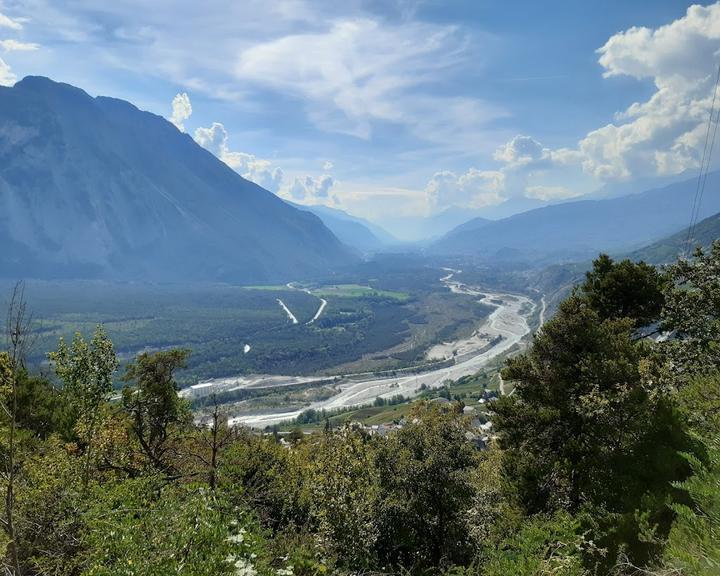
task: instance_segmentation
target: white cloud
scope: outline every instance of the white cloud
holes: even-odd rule
[[[528,186],[525,191],[525,195],[530,198],[546,201],[550,201],[567,199],[579,196],[579,193],[563,186],[551,186],[538,185],[534,186]]]
[[[34,51],[39,49],[39,44],[33,43],[28,43],[22,42],[12,39],[5,40],[0,40],[0,49],[6,52],[19,51]]]
[[[324,174],[320,176],[316,177],[308,175],[304,177],[296,177],[293,182],[284,194],[290,198],[308,203],[313,202],[327,203],[330,196],[330,192],[336,182],[330,175]]]
[[[192,108],[190,100],[187,93],[179,93],[173,98],[172,105],[172,114],[169,120],[181,131],[185,132],[184,123],[188,118],[189,119],[192,113]]]
[[[10,18],[2,13],[0,13],[0,28],[8,28],[14,30],[20,30],[23,28],[22,24],[19,20]]]
[[[495,109],[468,98],[454,98],[423,95],[423,86],[440,81],[440,71],[452,67],[461,59],[466,41],[455,27],[412,22],[390,25],[368,18],[334,20],[324,31],[302,34],[292,34],[247,48],[240,55],[235,69],[236,77],[283,93],[302,97],[310,118],[318,128],[326,131],[344,133],[367,139],[371,136],[373,123],[378,121],[402,124],[422,137],[429,138],[440,128],[444,135],[454,127],[466,131],[470,127],[476,127],[495,115]],[[452,126],[445,125],[449,119],[453,122]]]
[[[7,64],[0,58],[0,86],[13,86],[17,79],[15,75],[12,71],[9,65]]]
[[[430,207],[441,210],[453,205],[457,206],[477,208],[500,204],[506,199],[503,195],[505,187],[505,175],[500,171],[484,171],[471,168],[466,173],[459,175],[449,171],[436,172],[426,186],[425,191]]]
[[[329,161],[325,161],[323,164],[323,169],[324,171],[328,171],[332,170],[334,166],[333,162]]]
[[[223,124],[215,122],[208,128],[200,127],[195,130],[194,138],[197,143],[211,152],[245,178],[254,182],[266,189],[275,193],[279,191],[283,178],[283,171],[279,168],[273,167],[270,161],[256,158],[254,155],[230,150],[228,144],[228,134]]]
[[[517,135],[504,145],[498,148],[492,157],[498,161],[503,163],[507,168],[537,167],[544,164],[547,164],[550,160],[551,153],[549,149],[545,148],[537,141],[529,136],[521,135]]]
[[[699,158],[712,99],[712,91],[720,50],[720,3],[705,7],[691,6],[684,17],[656,29],[634,27],[614,35],[598,50],[605,77],[628,76],[640,79],[652,79],[656,90],[648,101],[634,103],[616,116],[616,121],[589,133],[579,144],[584,171],[604,180],[632,178],[642,176],[675,174],[699,165]]]
[[[579,195],[577,189],[531,182],[539,175],[557,171],[562,176],[568,176],[567,168],[580,167],[592,181],[629,180],[634,178],[678,174],[699,165],[712,99],[712,92],[720,54],[720,2],[709,7],[691,6],[685,16],[667,25],[654,29],[635,27],[614,35],[597,52],[606,77],[628,76],[638,79],[652,79],[656,90],[646,102],[634,102],[626,109],[616,114],[613,122],[591,131],[580,140],[576,148],[549,149],[530,136],[519,135],[497,149],[493,158],[502,164],[500,171],[506,175],[505,196],[515,195],[519,189],[528,197],[547,201],[569,198]]]

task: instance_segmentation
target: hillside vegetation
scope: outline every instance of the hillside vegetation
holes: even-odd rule
[[[370,435],[364,428],[335,420],[315,434],[261,435],[228,426],[220,406],[210,407],[202,422],[194,422],[186,402],[178,396],[177,374],[185,367],[191,351],[179,348],[139,354],[123,371],[124,390],[117,396],[111,386],[118,364],[113,344],[100,325],[91,338],[61,339],[48,355],[54,378],[27,372],[25,358],[32,341],[31,318],[21,287],[14,292],[8,316],[8,352],[0,353],[0,383],[3,503],[0,512],[4,572],[15,575],[231,576],[408,575],[482,576],[709,575],[718,574],[720,515],[720,242],[710,250],[661,272],[648,265],[599,257],[580,285],[537,334],[529,350],[508,360],[502,377],[515,391],[489,404],[494,433],[486,449],[478,450],[460,402],[420,402],[403,413],[402,424],[388,435]]]
[[[632,253],[631,258],[635,260],[641,260],[655,264],[668,264],[684,254],[688,246],[688,228],[679,232]],[[697,223],[690,238],[690,253],[698,246],[705,248],[709,247],[714,241],[720,238],[720,212]]]

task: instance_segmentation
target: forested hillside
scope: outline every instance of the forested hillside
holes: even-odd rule
[[[720,238],[720,212],[702,220],[695,225],[691,233],[686,229],[632,253],[631,257],[635,260],[642,260],[655,264],[667,264],[684,255],[687,250],[691,252],[697,247],[708,248],[716,239]]]
[[[196,422],[177,392],[176,373],[184,368],[190,350],[174,349],[141,354],[125,369],[123,393],[113,396],[112,379],[118,364],[113,345],[100,326],[91,340],[62,341],[48,354],[53,376],[27,372],[24,359],[33,340],[31,315],[21,287],[14,293],[8,316],[8,351],[0,354],[4,504],[0,510],[5,573],[35,575],[265,575],[436,574],[472,576],[657,574],[714,575],[720,563],[720,418],[720,242],[710,250],[661,273],[649,265],[598,257],[582,285],[560,305],[557,314],[540,329],[528,351],[509,360],[502,377],[516,388],[490,405],[494,434],[486,449],[478,450],[460,403],[417,403],[402,427],[386,436],[370,435],[351,424],[314,434],[264,435],[228,426],[220,405],[202,422]]]

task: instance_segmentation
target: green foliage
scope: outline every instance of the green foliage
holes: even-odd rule
[[[92,419],[99,405],[107,399],[112,390],[112,374],[119,367],[112,343],[106,335],[102,326],[98,325],[90,342],[86,341],[80,333],[76,333],[69,347],[61,336],[57,350],[48,354],[50,361],[54,363],[56,375],[64,382],[64,390],[71,403],[75,405],[81,419],[85,420]]]
[[[53,435],[47,440],[42,442],[34,442],[25,455],[23,465],[23,471],[17,490],[17,511],[19,540],[22,563],[27,567],[26,572],[32,574],[43,574],[74,575],[80,571],[80,561],[78,554],[81,549],[79,533],[83,526],[82,514],[88,504],[87,493],[83,497],[82,480],[84,461]]]
[[[73,407],[68,396],[54,386],[50,381],[43,377],[31,375],[22,369],[18,374],[16,417],[18,426],[33,433],[42,439],[47,439],[51,434],[56,433],[66,440],[75,439],[74,428],[77,418],[77,412]]]
[[[175,485],[160,486],[151,477],[102,486],[93,495],[93,502],[84,515],[84,527],[80,535],[83,576],[156,576],[185,575],[190,576],[253,575],[258,574],[256,563],[263,552],[263,543],[256,533],[257,529],[218,495],[202,487]]]
[[[698,249],[693,260],[680,260],[669,269],[674,283],[667,288],[666,303],[663,313],[663,328],[674,333],[674,338],[666,343],[664,350],[673,380],[676,384],[686,382],[695,375],[711,373],[720,365],[720,241],[716,241],[708,252]]]
[[[185,366],[190,350],[173,349],[152,354],[142,352],[134,362],[128,365],[123,380],[133,383],[123,389],[122,400],[124,410],[129,415],[133,431],[144,455],[156,470],[168,473],[173,471],[173,467],[167,456],[170,427],[189,421],[190,416],[187,403],[178,396],[178,387],[174,377],[175,371]]]
[[[686,493],[689,498],[684,502],[675,502],[672,507],[677,516],[670,533],[664,555],[666,568],[691,576],[711,576],[720,571],[720,374],[715,374],[694,379],[680,393],[680,404],[699,440],[704,443],[705,453],[702,459],[690,454],[685,454],[694,474],[685,481],[676,484],[677,488]]]
[[[675,503],[672,507],[677,516],[671,530],[664,555],[668,566],[689,576],[710,576],[720,573],[720,434],[708,441],[707,448],[709,457],[707,463],[688,455],[688,460],[692,466],[693,474],[690,478],[677,484],[677,488],[687,492],[691,500],[690,504]]]
[[[668,280],[649,266],[599,257],[584,283],[540,330],[529,350],[509,360],[503,377],[515,383],[513,394],[489,403],[490,417],[498,435],[482,453],[472,445],[461,403],[403,405],[395,410],[387,406],[406,399],[399,396],[344,415],[307,410],[293,426],[322,421],[341,426],[341,418],[404,416],[404,426],[382,438],[350,426],[308,434],[298,428],[284,438],[231,429],[215,411],[211,429],[193,423],[188,404],[178,396],[177,371],[186,365],[189,351],[173,349],[139,355],[126,369],[122,403],[109,400],[116,363],[112,344],[99,327],[90,343],[78,335],[69,347],[63,340],[50,357],[64,386],[61,394],[45,379],[14,370],[7,355],[0,354],[0,391],[18,402],[0,421],[0,451],[5,463],[0,483],[14,508],[15,530],[5,530],[0,549],[29,576],[173,575],[342,576],[369,574],[484,576],[602,576],[636,569],[641,573],[711,575],[720,569],[720,376],[720,243],[711,252],[673,266]],[[354,294],[345,309],[301,330],[338,332],[367,321],[361,310],[389,318],[414,302],[397,303],[379,295]],[[468,399],[492,382],[489,372],[433,391],[434,395]],[[656,320],[664,298],[663,327],[674,331],[670,340],[655,342],[640,338],[639,328]],[[407,318],[405,310],[385,327]]]
[[[89,343],[80,333],[76,333],[70,347],[61,337],[57,350],[48,354],[50,361],[54,363],[55,371],[64,384],[63,391],[69,404],[77,415],[75,430],[85,449],[85,465],[83,475],[84,488],[89,484],[93,455],[92,450],[95,433],[105,411],[101,409],[107,401],[112,390],[112,382],[113,374],[119,365],[112,342],[106,335],[102,326],[98,325]]]
[[[613,261],[607,254],[601,254],[593,263],[593,269],[587,272],[585,281],[579,288],[579,292],[603,320],[608,319],[630,318],[640,327],[658,320],[664,301],[663,290],[667,279],[654,267],[643,262],[635,263],[627,259],[617,262]]]
[[[456,414],[436,406],[420,406],[412,422],[380,445],[377,457],[380,488],[384,494],[378,513],[379,530],[378,551],[382,563],[403,565],[419,569],[468,560],[471,550],[465,518],[472,501],[472,471],[477,462],[477,455],[465,438],[466,427],[462,419]]]
[[[671,518],[664,504],[671,491],[670,482],[684,478],[688,468],[676,452],[689,449],[690,445],[670,399],[648,388],[641,377],[640,365],[648,353],[648,344],[633,338],[634,321],[630,319],[602,319],[585,298],[573,296],[561,304],[557,315],[543,327],[527,353],[510,359],[502,377],[516,382],[516,394],[501,399],[492,407],[494,423],[505,452],[505,471],[515,484],[521,503],[528,513],[592,509],[597,516],[599,533],[594,534],[610,552],[610,560],[623,548],[634,560],[643,561],[653,552],[655,544],[642,539],[643,524],[637,519],[647,512],[650,524],[662,532],[668,531]],[[623,530],[607,529],[604,517]]]
[[[318,537],[327,548],[329,553],[340,558],[343,565],[353,569],[370,568],[374,563],[374,550],[379,535],[375,519],[379,497],[378,474],[374,461],[374,450],[363,436],[346,428],[341,434],[323,434],[315,445],[311,447],[309,494],[309,513],[312,522],[316,524]]]
[[[10,356],[5,352],[0,352],[0,400],[5,407],[11,399],[15,375]],[[10,414],[4,410],[0,414],[1,418],[6,419]]]
[[[583,568],[583,552],[588,546],[583,537],[578,534],[580,528],[578,522],[566,513],[558,513],[551,517],[537,516],[525,521],[519,531],[501,542],[489,555],[483,564],[481,574],[485,576],[589,576],[590,572]]]

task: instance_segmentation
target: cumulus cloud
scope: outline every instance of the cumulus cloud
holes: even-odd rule
[[[521,135],[517,135],[507,143],[496,150],[493,156],[494,159],[505,164],[507,168],[536,167],[550,162],[551,152],[549,149],[545,148],[537,141],[529,136]]]
[[[192,108],[190,100],[187,93],[179,93],[173,98],[172,105],[172,114],[169,120],[181,131],[185,131],[184,123],[192,114]]]
[[[634,27],[614,35],[598,50],[600,64],[604,69],[604,77],[628,76],[638,79],[651,79],[656,89],[647,101],[633,103],[626,109],[615,114],[614,121],[587,133],[574,148],[549,149],[528,135],[518,135],[495,151],[493,158],[501,164],[499,170],[504,176],[502,194],[507,197],[522,193],[527,197],[547,201],[568,199],[579,195],[577,189],[547,184],[554,172],[567,178],[567,168],[583,171],[592,182],[618,180],[677,174],[699,166],[712,100],[720,46],[720,2],[709,7],[691,6],[683,17],[667,25],[654,29]]]
[[[223,124],[215,122],[209,128],[201,127],[195,130],[194,138],[197,143],[211,152],[245,178],[254,182],[266,189],[275,193],[279,191],[283,178],[283,171],[279,168],[273,167],[270,161],[257,158],[254,155],[242,152],[230,151],[228,144],[228,134]]]
[[[332,170],[334,166],[333,162],[329,161],[325,161],[323,164],[323,169],[324,171],[328,171]]]
[[[449,171],[443,171],[435,173],[425,188],[425,193],[432,208],[443,209],[453,205],[458,206],[476,208],[501,204],[506,199],[503,195],[505,184],[505,175],[499,171],[485,171],[472,168],[465,173],[460,175]]]
[[[477,208],[499,204],[510,198],[519,196],[546,201],[557,201],[582,195],[578,190],[562,186],[547,184],[548,180],[566,179],[567,175],[565,168],[578,165],[582,158],[581,152],[567,149],[552,150],[530,136],[518,135],[496,149],[492,158],[501,165],[495,170],[482,170],[471,167],[466,173],[459,175],[445,171],[435,173],[426,186],[425,193],[431,206],[441,209],[451,206],[472,207]]]
[[[551,186],[538,185],[534,186],[528,186],[525,190],[525,195],[530,198],[546,201],[550,201],[567,199],[579,196],[578,192],[562,186]]]
[[[5,86],[13,86],[17,79],[15,75],[12,71],[9,65],[0,58],[0,85]]]
[[[625,179],[638,176],[675,174],[699,165],[705,126],[708,119],[720,46],[720,3],[705,7],[697,5],[689,7],[685,16],[667,25],[656,28],[634,27],[614,35],[598,51],[605,77],[628,76],[640,79],[652,79],[656,90],[648,101],[634,103],[616,116],[616,121],[589,133],[579,144],[584,170],[602,180]]]
[[[6,52],[21,51],[34,51],[39,49],[39,44],[22,42],[12,39],[5,40],[0,40],[0,49]]]
[[[14,30],[21,30],[23,27],[21,22],[17,19],[12,19],[0,12],[0,28],[8,28]]]
[[[324,174],[318,177],[308,176],[295,178],[292,184],[287,191],[287,195],[293,199],[306,202],[314,202],[327,203],[331,190],[336,182],[330,175]]]

